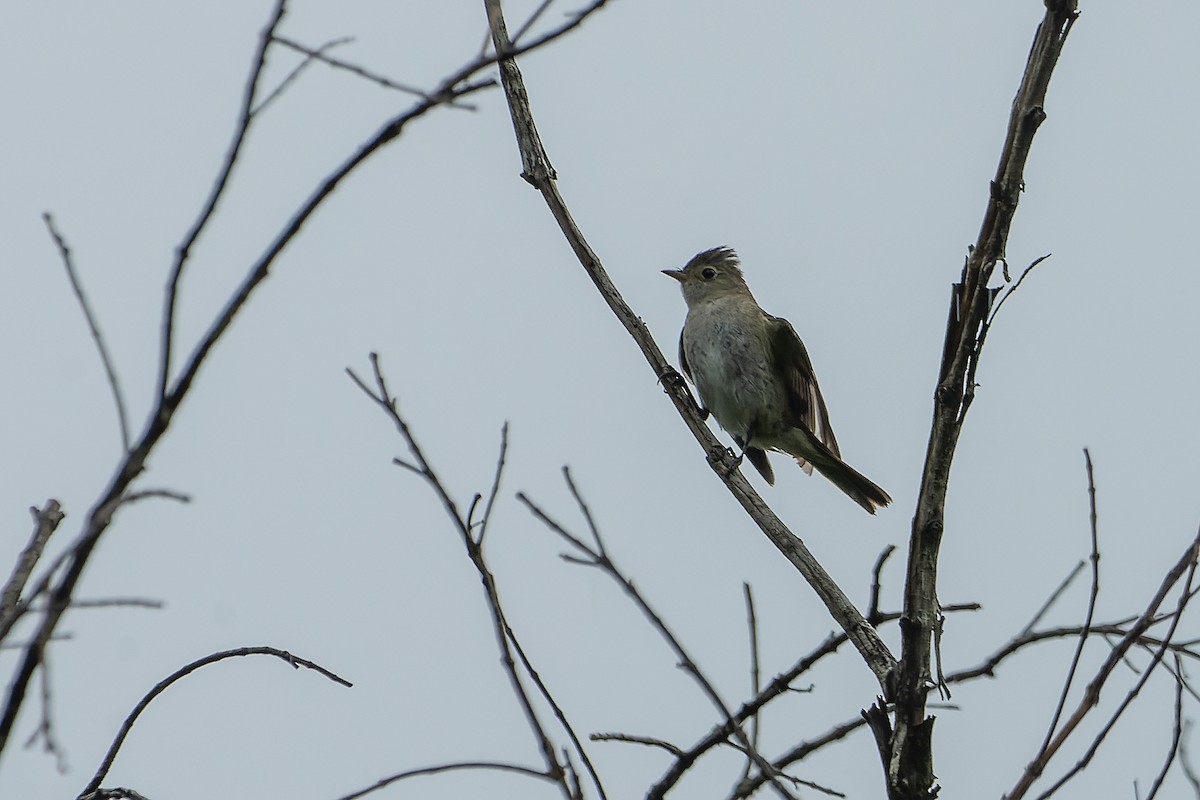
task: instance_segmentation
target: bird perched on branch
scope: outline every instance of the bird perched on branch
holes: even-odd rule
[[[769,484],[774,485],[774,475],[766,451],[771,450],[790,454],[808,475],[814,468],[870,513],[891,502],[889,494],[841,460],[840,453],[807,351],[789,321],[763,312],[745,282],[736,253],[726,246],[696,254],[682,269],[662,271],[679,282],[688,310],[680,341],[680,364],[696,387],[704,413],[711,412]]]

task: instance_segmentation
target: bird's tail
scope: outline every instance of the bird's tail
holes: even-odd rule
[[[803,442],[792,441],[788,444],[799,444],[799,447],[788,447],[786,451],[793,455],[801,466],[811,465],[848,496],[873,515],[878,507],[888,506],[892,500],[884,490],[844,462],[826,446],[809,433],[800,429],[793,429],[793,433],[803,434]],[[797,451],[804,455],[796,455]]]
[[[884,490],[841,460],[834,457],[832,461],[816,460],[809,459],[820,473],[871,514],[875,514],[876,508],[891,504],[891,498]]]

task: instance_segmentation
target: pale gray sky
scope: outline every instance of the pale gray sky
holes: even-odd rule
[[[350,691],[265,658],[207,667],[155,701],[129,737],[106,783],[160,798],[336,797],[404,769],[463,758],[540,762],[498,664],[477,579],[437,501],[419,480],[389,463],[404,444],[342,372],[378,351],[408,420],[461,504],[488,488],[502,422],[512,423],[509,466],[488,546],[508,613],[532,658],[581,733],[619,731],[691,745],[718,717],[626,599],[604,575],[559,561],[560,544],[512,498],[519,489],[583,532],[558,470],[570,463],[615,556],[734,705],[749,693],[741,582],[752,582],[758,599],[765,676],[782,671],[834,627],[817,599],[722,490],[645,363],[581,271],[537,195],[524,183],[502,94],[477,95],[478,111],[440,110],[419,121],[338,189],[286,252],[203,371],[141,484],[191,493],[191,506],[149,502],[123,510],[90,565],[79,596],[161,598],[167,608],[71,612],[51,653],[56,732],[70,764],[65,776],[40,752],[10,747],[0,764],[2,797],[72,797],[86,783],[124,716],[153,684],[186,662],[216,650],[263,643],[315,660],[355,683]],[[716,244],[736,247],[761,305],[791,320],[809,347],[845,457],[897,501],[872,519],[831,486],[775,459],[776,487],[749,478],[857,602],[865,603],[870,566],[887,543],[901,547],[885,575],[885,608],[898,607],[907,537],[926,441],[950,286],[978,229],[1012,100],[1042,8],[1041,2],[823,4],[624,0],[521,64],[543,136],[575,218],[630,303],[672,357],[685,308],[676,284],[659,273]],[[989,340],[953,475],[940,573],[943,602],[980,601],[984,612],[950,619],[942,646],[948,670],[971,665],[1018,630],[1089,546],[1082,446],[1096,461],[1103,557],[1101,620],[1139,611],[1196,530],[1200,481],[1194,251],[1199,7],[1087,1],[1053,80],[1008,249],[1014,269],[1053,252],[1007,305]],[[194,218],[227,145],[247,69],[270,2],[176,3],[10,3],[0,9],[4,157],[0,161],[0,361],[8,376],[0,434],[2,551],[12,558],[29,534],[28,506],[58,497],[68,513],[56,545],[68,543],[117,462],[120,441],[103,374],[40,214],[51,210],[68,240],[117,362],[138,430],[152,392],[163,282],[175,247]],[[410,98],[316,66],[261,118],[213,227],[200,242],[183,287],[181,347],[188,348],[242,274],[314,185]],[[937,711],[935,767],[949,796],[1000,797],[1041,741],[1072,647],[1065,641],[1005,663],[995,679],[958,688],[955,710]],[[403,82],[429,87],[475,55],[487,31],[481,2],[295,2],[280,33],[311,45],[354,35],[336,54]],[[1132,796],[1134,779],[1146,790],[1167,751],[1172,691],[1161,675],[1068,797]],[[872,675],[849,650],[813,673],[814,692],[784,699],[764,715],[766,755],[854,716],[875,697]],[[861,799],[883,795],[875,746],[864,730],[792,770]],[[426,777],[379,797],[552,797],[552,790],[515,776]],[[668,765],[661,752],[605,742],[590,747],[613,798],[638,796]],[[711,756],[676,796],[723,797],[739,766],[728,753]],[[1080,622],[1088,592],[1081,582],[1051,620]],[[279,81],[298,59],[275,48],[268,75]],[[27,703],[17,739],[33,732],[38,704]],[[1107,648],[1093,641],[1084,667],[1097,665]],[[537,4],[508,2],[510,21]],[[1189,791],[1174,773],[1166,797]]]

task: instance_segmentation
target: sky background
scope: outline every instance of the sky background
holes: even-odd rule
[[[139,485],[187,492],[193,503],[145,502],[122,510],[91,561],[77,596],[162,599],[165,609],[74,610],[50,651],[56,732],[68,763],[19,746],[38,722],[33,698],[0,765],[3,797],[74,797],[88,780],[126,714],[153,684],[189,661],[223,648],[268,644],[316,661],[356,684],[351,690],[262,657],[204,668],[155,700],[128,738],[106,782],[158,798],[338,797],[403,769],[474,758],[541,764],[499,665],[477,576],[431,490],[390,461],[405,449],[386,419],[344,375],[376,350],[418,440],[462,506],[489,487],[502,423],[511,423],[509,463],[487,546],[503,599],[517,634],[578,731],[653,735],[689,747],[718,717],[621,591],[601,573],[560,561],[561,544],[512,497],[521,490],[580,534],[585,531],[559,473],[569,463],[614,555],[733,706],[749,696],[743,580],[757,595],[764,680],[787,668],[834,627],[817,598],[725,493],[636,348],[594,291],[521,168],[500,90],[422,118],[342,185],[294,240],[205,366]],[[808,346],[845,458],[896,499],[873,519],[826,482],[775,459],[776,487],[748,478],[862,607],[873,561],[888,543],[900,547],[884,574],[884,609],[897,610],[951,285],[978,230],[1013,97],[1043,5],[1039,2],[841,4],[623,0],[521,64],[539,126],[570,209],[615,282],[672,359],[685,309],[676,284],[659,273],[716,244],[736,247],[760,304],[791,321]],[[1200,507],[1195,243],[1200,6],[1086,1],[1052,82],[1007,251],[1014,270],[1052,252],[1007,305],[989,339],[952,476],[940,570],[942,602],[981,602],[982,612],[950,618],[942,644],[947,672],[974,664],[1018,631],[1089,548],[1083,446],[1096,462],[1102,554],[1101,621],[1138,613],[1195,533]],[[141,430],[152,392],[163,287],[173,252],[201,206],[226,148],[267,2],[169,3],[127,1],[0,6],[0,138],[0,360],[6,375],[0,434],[0,547],[12,559],[30,534],[28,507],[57,497],[67,513],[50,555],[70,543],[121,454],[118,428],[102,370],[41,215],[50,210],[67,239],[118,366],[135,430]],[[189,349],[250,265],[313,186],[411,98],[315,65],[256,124],[226,199],[198,246],[183,284],[177,356]],[[937,710],[935,767],[948,796],[998,797],[1012,786],[1042,738],[1074,643],[1062,641],[1007,661],[992,679],[956,688],[956,709]],[[312,46],[353,35],[335,54],[407,84],[430,87],[476,55],[487,31],[481,2],[295,2],[279,33]],[[1160,674],[1067,797],[1132,797],[1152,782],[1170,743],[1172,684]],[[868,669],[847,648],[765,712],[762,750],[768,757],[859,713],[878,690]],[[883,796],[876,750],[864,729],[791,770],[860,799]],[[426,777],[378,797],[552,797],[554,789],[513,775]],[[613,798],[639,796],[669,765],[661,751],[600,742],[589,748]],[[675,791],[679,798],[723,797],[741,762],[715,753]],[[1088,593],[1079,582],[1047,622],[1080,623]],[[1089,724],[1094,731],[1134,676],[1123,669]],[[299,57],[271,49],[267,85],[283,79]],[[1108,652],[1097,640],[1085,651],[1085,679]],[[1051,778],[1075,761],[1086,735],[1052,765]],[[507,2],[510,30],[536,3]],[[1162,796],[1190,792],[1176,770]]]

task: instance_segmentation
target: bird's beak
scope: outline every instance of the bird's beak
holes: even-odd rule
[[[683,270],[662,270],[662,273],[680,282],[683,282],[685,274]]]

